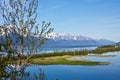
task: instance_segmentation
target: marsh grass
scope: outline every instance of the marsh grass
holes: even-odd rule
[[[74,61],[67,59],[72,57],[68,55],[67,56],[63,56],[51,57],[47,57],[43,59],[39,58],[33,59],[32,65],[33,64],[46,65],[87,65],[85,66],[89,65],[87,66],[98,65],[107,65],[110,63],[108,62],[104,62],[90,61],[82,61],[84,60]]]

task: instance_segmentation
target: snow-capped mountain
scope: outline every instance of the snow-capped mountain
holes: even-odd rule
[[[109,40],[103,39],[93,39],[85,36],[79,35],[70,34],[62,33],[64,34],[60,33],[52,33],[47,36],[48,40],[45,44],[45,45],[54,47],[57,46],[94,46],[98,45],[96,46],[105,45],[109,45],[114,44],[114,42]]]
[[[49,36],[47,38],[55,40],[91,40],[93,38],[86,37],[81,35],[77,35],[64,33],[53,33],[49,34]]]
[[[46,36],[48,39],[43,46],[51,47],[52,45],[52,47],[61,46],[94,46],[99,45],[97,46],[102,45],[109,45],[114,44],[114,42],[109,40],[103,39],[95,39],[88,37],[80,35],[69,34],[63,33],[53,33],[49,34],[48,36]],[[38,38],[32,35],[31,38],[34,38],[35,41],[38,41]],[[14,42],[14,34],[12,34],[11,37],[13,40]],[[2,39],[2,37],[4,35],[0,35]],[[1,40],[0,38],[0,42],[3,42]]]

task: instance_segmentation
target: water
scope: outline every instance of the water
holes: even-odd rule
[[[44,71],[46,79],[49,80],[56,80],[56,78],[59,78],[61,80],[120,80],[120,52],[111,52],[103,54],[103,56],[106,55],[115,55],[117,56],[109,57],[100,57],[96,56],[98,57],[92,56],[94,57],[88,56],[87,60],[88,58],[88,60],[103,61],[108,61],[111,63],[108,65],[104,65],[90,66],[74,65],[50,65],[46,66],[42,65],[32,65],[26,68],[26,70],[31,72],[32,73],[38,73],[40,67],[43,71]]]
[[[52,47],[42,47],[40,51],[42,52],[40,53],[48,53],[56,51],[60,52],[63,51],[69,51],[82,50],[84,49],[91,50],[95,49],[99,46],[54,46]]]

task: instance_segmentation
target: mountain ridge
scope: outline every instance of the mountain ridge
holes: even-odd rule
[[[78,35],[66,33],[52,33],[50,34],[49,34],[47,38],[49,39],[60,40],[86,40],[93,39],[85,36],[80,35],[76,34]]]
[[[116,42],[105,39],[95,39],[88,37],[80,35],[76,34],[78,35],[73,34],[61,33],[52,33],[47,36],[48,40],[45,44],[45,45],[50,46],[83,46],[88,45],[86,46],[95,45],[99,45],[97,46],[106,45],[111,45],[115,43]]]
[[[109,40],[103,39],[95,39],[88,37],[80,35],[76,34],[78,35],[73,34],[61,33],[52,33],[47,36],[45,37],[48,39],[43,46],[79,46],[94,45],[110,45],[116,43],[114,42]],[[38,41],[38,38],[32,35],[31,38],[34,38],[34,40]],[[11,37],[14,42],[14,36],[13,38],[14,34],[12,35],[11,33]],[[1,39],[2,38],[3,35],[1,35]],[[0,39],[0,41],[1,43],[2,41]]]
[[[56,33],[54,32],[50,34],[46,37],[49,39],[60,40],[90,40],[103,41],[110,41],[112,40],[103,39],[105,38],[99,39],[95,39],[85,36],[77,34],[73,34],[65,33]],[[114,42],[113,40],[112,42]]]

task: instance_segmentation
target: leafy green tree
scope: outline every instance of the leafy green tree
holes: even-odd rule
[[[3,62],[2,64],[0,64],[1,67],[0,71],[3,67],[5,68],[8,64],[16,64],[22,67],[20,68],[21,70],[24,64],[25,66],[27,62],[32,56],[32,53],[36,53],[36,52],[47,39],[46,36],[48,36],[53,30],[54,29],[49,27],[51,23],[47,23],[44,21],[43,20],[42,25],[37,24],[37,14],[38,0],[2,0],[2,2],[0,4],[0,9],[3,21],[1,26],[0,27],[0,51],[6,52],[8,54],[4,54],[5,56],[6,57],[0,56],[1,62],[3,61],[2,58],[6,58],[5,65],[5,66],[3,66]],[[21,59],[24,54],[28,54],[27,58],[26,59],[23,64],[22,59]],[[16,60],[17,58],[17,62],[15,63],[13,63],[13,60]],[[6,71],[4,69],[2,70]],[[4,74],[2,73],[0,73],[0,74]]]

